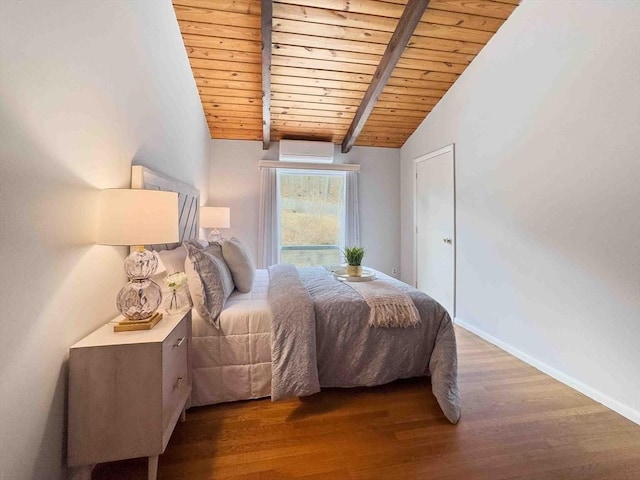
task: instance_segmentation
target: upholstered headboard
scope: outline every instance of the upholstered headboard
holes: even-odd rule
[[[199,233],[198,227],[199,215],[199,190],[194,187],[164,175],[142,166],[132,166],[131,188],[154,190],[169,191],[178,193],[179,205],[179,234],[180,242],[197,238]],[[173,244],[164,244],[160,245],[146,246],[149,250],[162,250],[175,248],[179,243]]]

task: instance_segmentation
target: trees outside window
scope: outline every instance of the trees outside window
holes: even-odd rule
[[[345,172],[279,170],[278,175],[278,182],[280,218],[280,262],[285,263],[292,263],[298,266],[323,265],[334,265],[342,262],[341,251],[344,247],[345,229]]]

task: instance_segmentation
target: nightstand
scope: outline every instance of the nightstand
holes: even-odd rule
[[[155,480],[157,475],[158,456],[163,453],[179,418],[184,419],[186,406],[191,390],[189,349],[191,341],[191,311],[175,315],[167,315],[151,330],[114,333],[112,324],[105,325],[71,347],[69,358],[68,465],[72,467],[83,467],[75,470],[74,477],[90,479],[93,466],[98,463],[148,456],[149,480]]]

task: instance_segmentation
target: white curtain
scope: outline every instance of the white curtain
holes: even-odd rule
[[[358,172],[350,171],[346,172],[345,213],[345,246],[351,247],[356,246],[360,246],[359,200],[358,199]]]
[[[279,263],[279,217],[277,181],[277,170],[272,168],[261,168],[261,189],[260,212],[259,245],[259,251],[258,268],[264,268]]]

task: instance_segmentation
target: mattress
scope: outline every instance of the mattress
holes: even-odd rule
[[[267,397],[271,392],[271,315],[267,300],[269,279],[268,270],[258,269],[251,292],[245,293],[234,291],[227,301],[220,316],[220,328],[218,329],[205,320],[193,308],[192,327],[192,365],[193,385],[191,405],[198,406],[231,401]]]

